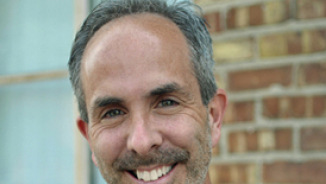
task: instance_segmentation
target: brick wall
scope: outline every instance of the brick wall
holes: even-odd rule
[[[226,89],[230,101],[222,129],[222,133],[219,147],[214,149],[214,156],[210,168],[210,172],[213,184],[243,184],[252,183],[275,184],[326,184],[326,36],[326,0],[195,0],[203,9],[206,18],[210,26],[210,31],[214,41],[214,56],[217,63],[216,70],[216,76],[219,87]]]

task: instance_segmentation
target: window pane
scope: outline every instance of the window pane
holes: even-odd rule
[[[1,147],[0,152],[0,183],[11,184],[70,184],[74,182],[74,132],[73,128],[74,124],[73,96],[68,79],[63,79],[54,81],[38,82],[0,87],[0,143]]]
[[[69,52],[72,43],[73,33],[73,1],[61,0],[50,1],[38,0],[10,0],[0,2],[0,53],[1,57],[0,64],[0,75],[35,72],[36,71],[59,69],[66,69]]]

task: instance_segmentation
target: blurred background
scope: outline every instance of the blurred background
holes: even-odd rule
[[[326,184],[326,0],[194,0],[201,7],[209,25],[213,40],[214,54],[216,62],[216,76],[219,87],[226,89],[230,102],[224,122],[219,147],[215,148],[210,170],[213,184]],[[68,80],[67,63],[75,31],[79,29],[81,23],[92,8],[98,4],[101,0],[59,0],[53,1],[31,0],[0,0],[0,159],[0,184],[101,184],[105,183],[92,163],[86,142],[76,129],[74,120],[77,115],[75,100]]]
[[[210,170],[214,184],[247,184],[251,183],[278,184],[319,184],[326,183],[326,61],[326,0],[196,0],[195,2],[201,6],[210,25],[210,31],[214,41],[214,56],[217,63],[216,70],[216,76],[219,86],[227,90],[230,102],[222,129],[222,135],[219,146],[214,151],[214,156]]]

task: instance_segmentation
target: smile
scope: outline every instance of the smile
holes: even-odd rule
[[[174,168],[176,164],[173,164],[175,165],[165,166],[157,167],[151,170],[142,170],[138,169],[133,171],[129,171],[129,173],[130,173],[139,180],[142,180],[146,182],[149,181],[154,181],[168,174]]]

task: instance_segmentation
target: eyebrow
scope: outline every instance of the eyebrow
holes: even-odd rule
[[[180,93],[186,96],[189,96],[189,94],[184,91],[182,87],[178,84],[174,82],[174,83],[165,84],[161,86],[150,91],[149,95],[146,96],[157,96],[166,94],[176,92]]]
[[[113,104],[122,103],[123,101],[122,99],[114,97],[101,97],[96,99],[92,108],[92,112],[93,112],[97,109],[103,107]]]

